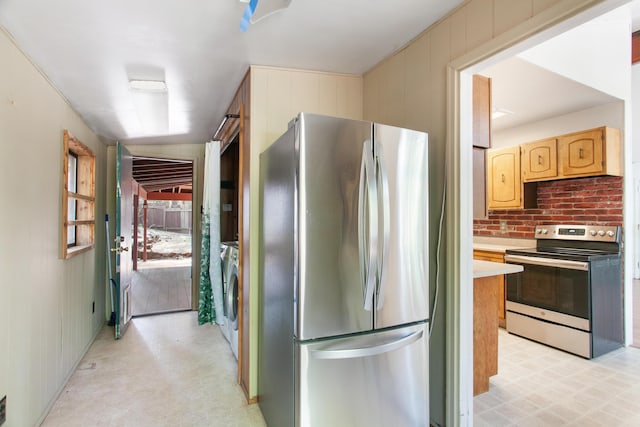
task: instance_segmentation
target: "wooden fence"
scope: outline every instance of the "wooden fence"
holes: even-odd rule
[[[160,206],[149,206],[147,214],[148,227],[153,228],[167,230],[185,230],[191,233],[192,227],[192,209],[172,208],[167,208]]]

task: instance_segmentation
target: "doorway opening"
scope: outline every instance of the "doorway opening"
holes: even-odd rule
[[[570,388],[571,376],[580,372],[590,377],[585,371],[603,368],[597,364],[585,363],[583,359],[516,337],[501,329],[498,372],[493,384],[498,393],[482,395],[472,399],[467,393],[469,388],[462,383],[463,392],[462,407],[466,398],[471,398],[475,423],[494,425],[500,420],[513,422],[520,416],[533,425],[546,416],[546,424],[558,424],[566,422],[573,414],[575,419],[585,414],[581,409],[579,399],[570,400],[566,396],[581,397],[587,388],[596,389],[599,385],[596,378],[589,378],[581,389]],[[500,130],[501,136],[495,140],[508,149],[507,139],[513,139],[516,144],[533,142],[551,136],[605,125],[619,128],[629,134],[629,95],[614,91],[608,91],[601,85],[597,86],[606,93],[590,92],[600,102],[572,110],[560,111]],[[549,71],[538,69],[527,72],[514,72],[515,67],[524,66],[523,61],[534,62],[542,57],[531,53],[523,55],[526,48],[532,48],[535,42],[532,38],[518,46],[508,46],[499,54],[469,66],[457,68],[461,93],[458,119],[460,124],[459,153],[460,170],[468,170],[472,163],[471,144],[471,75],[477,73],[489,76],[493,72],[500,76],[499,66],[511,65],[510,71],[503,73],[515,79],[520,77],[521,96],[524,89],[536,88],[521,79],[531,72]],[[471,271],[462,265],[467,264],[463,258],[472,253],[469,236],[480,230],[491,236],[511,240],[520,238],[532,240],[534,235],[528,229],[509,222],[518,218],[511,212],[498,219],[486,217],[479,221],[473,221],[465,207],[472,207],[471,197],[462,196],[461,201],[460,250],[462,258],[460,271],[462,288],[471,281]],[[471,301],[460,297],[460,320],[465,326],[471,323],[464,309],[471,309]],[[617,183],[620,188],[624,188],[626,200],[622,210],[628,213],[629,202],[628,183],[620,177]],[[528,413],[520,412],[524,400],[535,402]],[[531,107],[540,100],[533,97],[526,100],[519,96],[524,105]],[[461,370],[473,370],[468,359],[462,357]],[[520,392],[521,402],[513,401],[515,387]],[[547,78],[554,79],[563,74],[557,69]],[[512,358],[501,359],[509,345]],[[469,193],[465,183],[458,189],[462,195]],[[613,357],[600,359],[599,363],[615,362]],[[530,228],[535,219],[529,216],[525,225]],[[626,215],[619,225],[630,225],[629,219]],[[607,63],[610,75],[615,79],[612,72],[616,68]],[[493,105],[509,112],[514,110],[502,105]],[[588,126],[595,116],[598,120],[597,125]],[[468,343],[461,339],[461,353]],[[527,213],[540,215],[542,208]],[[545,106],[547,115],[552,106],[549,102]],[[535,96],[545,100],[539,89]],[[566,58],[575,58],[565,50]],[[575,126],[577,129],[567,129],[562,126]],[[618,81],[625,81],[624,75],[618,77]],[[591,217],[580,221],[596,221]],[[549,135],[534,134],[547,131]],[[572,49],[579,51],[576,43]],[[558,219],[546,219],[547,223],[553,221]],[[567,93],[566,89],[555,93]],[[581,372],[573,366],[585,369]],[[628,159],[623,159],[623,163],[628,164]],[[615,52],[618,45],[610,49]],[[509,116],[499,120],[509,120]],[[517,234],[524,230],[525,235]],[[554,98],[545,98],[548,102]],[[460,181],[466,181],[463,175]]]
[[[134,243],[132,252],[133,264],[132,291],[132,316],[140,316],[188,310],[192,309],[192,295],[193,199],[193,162],[188,160],[133,157],[134,199]]]

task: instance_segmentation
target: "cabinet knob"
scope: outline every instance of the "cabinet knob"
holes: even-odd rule
[[[542,165],[543,161],[542,163],[542,156],[540,155],[538,155],[538,165]]]
[[[504,174],[501,174],[501,182],[504,183],[506,182],[506,179]]]

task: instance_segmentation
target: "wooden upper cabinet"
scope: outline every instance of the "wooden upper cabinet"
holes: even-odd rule
[[[554,179],[558,177],[557,158],[557,140],[554,138],[523,144],[520,145],[521,153],[521,165],[523,182],[537,181]]]
[[[640,62],[640,31],[635,31],[632,35],[632,64],[634,64],[638,62]]]
[[[476,147],[473,147],[473,219],[487,219],[486,186],[486,168],[485,149]]]
[[[493,209],[516,208],[522,207],[522,186],[520,166],[520,146],[515,146],[507,148],[487,151],[487,165],[488,177],[487,181],[488,187],[488,208]]]
[[[558,137],[560,166],[559,176],[566,178],[603,175],[622,175],[622,167],[619,130],[607,127],[602,127],[581,132],[565,135]]]
[[[473,146],[483,148],[491,148],[491,79],[477,74],[473,76]]]

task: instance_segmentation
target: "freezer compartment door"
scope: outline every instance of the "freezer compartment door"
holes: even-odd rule
[[[428,373],[428,334],[426,322],[412,326],[351,337],[306,344],[297,344],[296,349],[296,415],[295,425],[300,427],[323,426],[379,427],[398,426],[429,426]]]
[[[429,243],[428,192],[429,183],[428,166],[428,135],[422,132],[382,125],[374,124],[374,155],[377,173],[378,208],[378,225],[379,229],[377,265],[379,281],[375,302],[375,328],[383,328],[423,320],[429,318],[429,266],[428,247]]]

